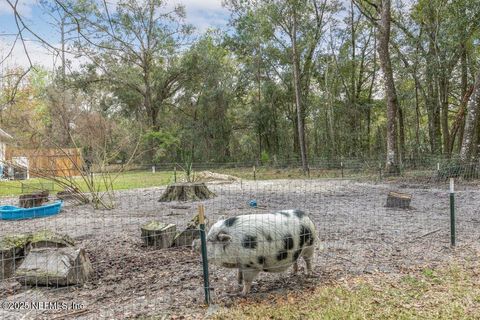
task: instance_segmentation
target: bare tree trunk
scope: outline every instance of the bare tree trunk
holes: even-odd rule
[[[377,37],[374,37],[373,68],[373,73],[372,78],[369,89],[368,100],[370,106],[368,107],[367,114],[367,140],[368,152],[368,156],[371,157],[372,149],[372,147],[370,143],[371,139],[371,107],[373,100],[372,101],[373,90],[374,84],[376,80],[377,68],[377,56],[376,52],[377,42]],[[375,33],[375,30],[371,31]]]
[[[467,108],[467,115],[466,115],[464,132],[462,144],[460,152],[460,158],[464,161],[468,161],[472,159],[472,158],[476,158],[478,149],[476,145],[477,132],[477,128],[479,120],[480,98],[480,70],[476,76],[473,92],[470,98]]]
[[[437,34],[435,29],[431,26],[435,25],[435,12],[430,5],[428,8],[428,25],[427,29],[428,33],[428,50],[426,58],[427,65],[426,68],[426,80],[427,94],[426,105],[428,117],[429,130],[429,134],[432,154],[441,154],[442,140],[440,121],[440,109],[438,95],[438,83],[436,73],[438,66],[436,62],[436,50],[435,46]]]
[[[332,79],[332,83],[329,82],[330,76],[329,64],[327,62],[327,69],[325,73],[325,86],[327,89],[327,96],[326,119],[327,119],[326,124],[326,131],[328,132],[327,136],[328,138],[327,142],[329,146],[330,154],[331,157],[334,158],[336,157],[336,150],[337,150],[335,141],[336,141],[335,131],[334,126],[334,115],[333,111],[334,107],[334,99],[332,91],[334,87],[334,82]]]
[[[61,56],[62,64],[61,68],[62,84],[63,90],[65,90],[66,71],[66,67],[65,48],[65,17],[62,17],[60,25],[61,35]]]
[[[328,157],[332,157],[333,152],[332,151],[332,144],[329,142],[332,141],[332,137],[330,137],[330,132],[328,129],[330,125],[329,124],[328,105],[325,109],[325,115],[324,113],[325,118],[324,127],[325,129],[323,137],[324,137],[324,143],[327,147],[328,153]],[[316,154],[320,154],[320,145],[319,145],[315,147],[315,150]]]
[[[381,67],[384,75],[385,87],[385,93],[387,105],[387,139],[386,162],[386,173],[393,175],[397,175],[400,173],[399,166],[399,161],[397,135],[397,121],[396,121],[398,105],[398,101],[393,77],[393,73],[389,50],[390,33],[391,13],[391,4],[390,0],[382,0],[381,17],[378,30],[378,51]]]
[[[299,139],[298,133],[299,135],[298,123],[297,112],[293,112],[292,120],[293,126],[293,152],[295,155],[299,155],[300,154]]]
[[[292,41],[292,59],[294,78],[295,100],[296,104],[297,116],[298,136],[298,140],[300,148],[300,153],[302,162],[302,166],[304,174],[308,176],[309,172],[307,158],[307,153],[305,141],[305,130],[303,114],[303,109],[301,95],[300,70],[296,39],[297,35],[297,14],[294,7],[293,14],[293,19],[291,39]]]
[[[416,76],[415,78],[415,155],[416,161],[419,157],[419,153],[420,154],[419,150],[420,144],[420,108],[419,101],[418,86],[419,88],[418,82]],[[416,69],[414,72],[416,73]]]
[[[65,16],[63,16],[60,22],[61,44],[61,105],[62,113],[66,118],[62,118],[64,129],[65,131],[61,140],[62,142],[62,147],[67,147],[72,144],[71,137],[70,122],[70,118],[68,114],[68,108],[66,98],[66,69],[65,46]]]
[[[258,110],[261,110],[261,102],[262,98],[261,91],[261,72],[260,63],[261,59],[260,54],[260,45],[261,44],[257,43],[256,65],[257,73],[256,71],[257,91],[257,102]],[[259,129],[259,149],[258,158],[261,158],[261,155],[264,147],[262,144],[262,134]]]
[[[467,94],[468,88],[468,73],[467,56],[467,52],[465,44],[463,46],[462,44],[461,65],[461,70],[462,74],[461,76],[462,98]],[[458,133],[458,150],[461,150],[461,146],[463,141],[464,130],[465,124],[465,118],[463,115],[461,122]],[[451,143],[451,149],[453,153],[453,149],[455,140],[453,137]]]
[[[336,138],[334,126],[335,124],[335,119],[333,109],[333,101],[329,104],[327,112],[329,120],[328,126],[328,130],[330,133],[330,137],[331,141],[329,142],[331,147],[331,152],[332,158],[336,158],[337,154],[337,150],[339,149],[336,142]]]
[[[443,141],[443,153],[448,157],[450,154],[449,150],[450,142],[450,138],[448,120],[448,106],[449,82],[444,72],[442,72],[439,81],[440,104],[441,106],[441,125]]]
[[[350,147],[353,152],[351,152],[355,157],[358,153],[359,149],[358,142],[358,130],[357,126],[358,116],[357,110],[356,91],[356,34],[354,17],[354,5],[352,0],[350,9],[351,13],[350,19],[351,27],[351,44],[352,48],[351,57],[351,75],[350,102],[350,106],[353,112],[350,118],[352,131],[350,134],[352,144]]]
[[[426,103],[428,118],[429,135],[430,139],[431,149],[432,154],[441,154],[441,134],[439,122],[439,109],[438,105],[437,92],[435,88],[434,79],[433,75],[431,70],[427,70],[427,74],[426,78],[427,84],[427,99]],[[427,66],[427,69],[431,69],[431,67]]]
[[[405,138],[405,122],[404,117],[403,110],[401,106],[398,106],[398,109],[399,137],[400,142],[399,147],[399,157],[400,163],[404,160],[406,155]]]
[[[467,106],[474,89],[474,85],[469,85],[471,86],[467,86],[467,90],[464,92],[462,92],[462,98],[459,105],[458,109],[457,114],[453,122],[451,132],[451,138],[450,140],[451,144],[450,148],[450,152],[453,152],[453,145],[456,138],[457,132],[461,131],[461,136],[459,132],[458,140],[458,152],[460,152],[463,140],[463,132],[465,125],[465,115],[467,112]]]

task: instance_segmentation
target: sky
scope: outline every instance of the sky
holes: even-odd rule
[[[169,0],[169,5],[182,4],[185,6],[187,16],[186,21],[194,26],[199,33],[203,32],[210,28],[221,28],[226,26],[229,15],[227,10],[222,7],[221,0]],[[54,26],[50,24],[51,19],[42,9],[38,0],[18,0],[18,10],[26,24],[40,36],[54,45],[58,47],[59,37]],[[6,0],[0,0],[0,62],[10,51],[17,32],[16,23],[11,8]],[[29,55],[33,63],[41,65],[48,69],[52,69],[56,65],[58,65],[58,57],[54,57],[51,50],[47,49],[34,39],[32,35],[27,32],[24,36],[26,40],[26,44]],[[0,68],[7,68],[17,65],[25,67],[29,66],[28,58],[20,41],[17,41],[17,43],[13,48],[12,54],[3,64]],[[117,0],[107,0],[107,4],[114,7]],[[76,61],[72,57],[74,68]]]

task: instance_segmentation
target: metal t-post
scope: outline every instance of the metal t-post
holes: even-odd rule
[[[454,188],[454,178],[450,178],[450,221],[451,241],[451,246],[455,246],[456,241],[455,222],[455,209]]]
[[[203,205],[199,205],[198,209],[199,211],[199,223],[200,231],[201,247],[202,259],[203,273],[204,281],[205,301],[208,306],[210,303],[210,298],[209,275],[208,266],[207,249],[206,245],[205,224],[205,210]]]

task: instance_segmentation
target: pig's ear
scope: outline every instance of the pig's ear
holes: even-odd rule
[[[232,236],[226,233],[222,232],[220,232],[217,236],[218,241],[224,242],[228,242],[231,241],[232,237]]]

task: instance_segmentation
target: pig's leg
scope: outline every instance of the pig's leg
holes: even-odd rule
[[[241,285],[242,285],[243,281],[243,271],[240,269],[238,269],[238,284]]]
[[[242,294],[245,295],[250,291],[251,286],[252,282],[258,274],[259,272],[259,270],[249,269],[242,271],[243,275],[243,287]]]
[[[293,272],[295,275],[298,271],[298,263],[296,260],[293,265]]]
[[[306,271],[307,269],[306,273],[307,275],[312,273],[312,257],[304,257],[304,259],[306,263]]]
[[[314,247],[312,246],[305,248],[302,253],[302,256],[306,263],[306,272],[307,274],[311,274],[312,272],[312,261],[314,253]]]

